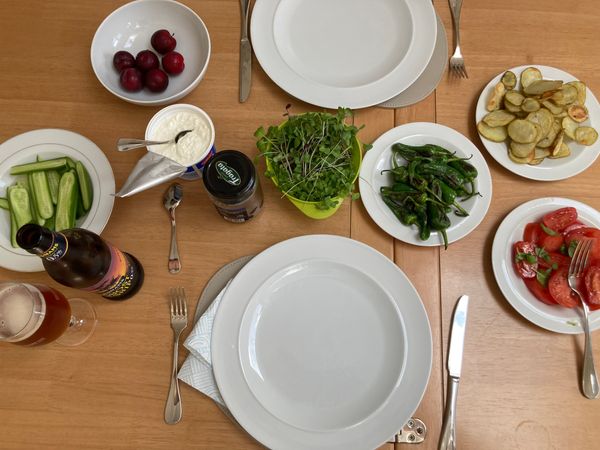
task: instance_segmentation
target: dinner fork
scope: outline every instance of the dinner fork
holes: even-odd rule
[[[460,44],[460,33],[459,29],[460,21],[460,16],[462,4],[462,0],[449,0],[449,3],[452,15],[455,33],[455,49],[454,53],[451,57],[449,66],[452,73],[461,78],[469,78],[465,67],[464,59],[461,53]]]
[[[177,377],[178,355],[178,350],[179,338],[182,332],[187,326],[188,319],[187,316],[187,309],[185,292],[183,287],[170,288],[170,307],[171,325],[174,335],[173,361],[170,387],[165,408],[165,414],[164,419],[167,424],[175,424],[180,421],[182,414],[182,407],[180,395],[180,391]]]
[[[573,254],[568,273],[568,283],[570,287],[579,297],[584,314],[584,320],[582,323],[585,335],[584,357],[582,373],[582,389],[585,396],[590,399],[596,399],[600,393],[593,357],[589,326],[589,309],[581,293],[578,289],[578,282],[588,264],[589,254],[594,241],[590,239],[584,239],[579,241]]]

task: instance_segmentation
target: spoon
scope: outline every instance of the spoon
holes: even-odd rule
[[[172,143],[172,142],[177,143],[185,135],[194,130],[183,130],[178,133],[173,139],[165,141],[154,141],[137,139],[127,138],[120,138],[117,143],[117,147],[118,151],[126,151],[150,145],[158,145]]]
[[[178,273],[181,269],[181,264],[178,251],[176,236],[175,208],[180,204],[183,196],[183,190],[181,185],[177,183],[173,183],[166,191],[164,197],[164,205],[169,214],[171,222],[171,241],[168,265],[169,272],[172,274]]]

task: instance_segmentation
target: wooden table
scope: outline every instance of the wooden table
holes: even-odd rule
[[[218,216],[199,183],[185,183],[185,198],[178,212],[179,237],[184,269],[177,277],[166,273],[169,226],[161,201],[164,185],[127,199],[118,199],[103,236],[124,250],[134,253],[144,265],[147,279],[139,295],[121,304],[58,286],[44,273],[29,274],[0,270],[0,280],[44,281],[69,295],[87,297],[96,307],[100,322],[93,338],[78,348],[0,346],[0,449],[261,448],[258,444],[226,418],[210,399],[183,384],[184,420],[175,427],[163,423],[163,409],[169,381],[172,334],[169,326],[166,294],[171,285],[185,286],[192,309],[207,280],[220,266],[240,256],[256,253],[282,240],[303,234],[328,233],[349,236],[372,246],[392,258],[415,283],[429,314],[434,344],[433,369],[426,394],[416,414],[429,426],[425,449],[437,449],[445,385],[445,359],[452,308],[460,293],[470,293],[471,302],[458,407],[458,441],[461,449],[595,449],[600,441],[600,403],[583,398],[579,384],[583,337],[550,333],[529,323],[511,308],[500,292],[492,274],[490,256],[494,233],[504,216],[523,201],[546,196],[571,197],[600,210],[599,164],[570,180],[548,183],[525,180],[500,167],[483,148],[474,127],[474,105],[483,86],[499,71],[522,64],[544,64],[562,68],[588,83],[591,89],[600,94],[600,42],[597,31],[600,9],[594,0],[465,1],[462,20],[462,36],[469,80],[444,77],[436,92],[417,105],[396,111],[371,107],[357,112],[357,123],[366,125],[361,138],[369,143],[394,126],[413,121],[433,121],[452,127],[472,139],[487,159],[493,178],[493,200],[486,218],[475,231],[446,250],[421,248],[394,241],[371,221],[360,202],[347,202],[333,218],[323,221],[307,220],[262,177],[265,200],[264,212],[245,225],[228,224]],[[112,165],[117,185],[122,185],[140,153],[117,154],[114,143],[118,137],[143,135],[147,121],[158,109],[125,104],[102,88],[93,74],[89,60],[89,44],[100,21],[124,1],[4,0],[0,22],[0,140],[34,129],[55,127],[73,130],[90,138],[104,151]],[[294,112],[317,109],[290,97],[272,83],[258,65],[254,63],[252,91],[248,103],[238,104],[238,68],[239,8],[237,0],[186,0],[208,25],[213,45],[210,67],[200,86],[183,101],[201,106],[211,115],[217,129],[217,149],[235,148],[255,156],[253,133],[258,126],[280,122],[285,105],[292,102]],[[446,1],[434,1],[451,38],[451,19]],[[600,349],[600,335],[596,333],[593,344]]]

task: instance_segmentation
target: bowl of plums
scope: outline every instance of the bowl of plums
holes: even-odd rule
[[[206,71],[210,57],[211,45],[208,31],[203,21],[192,9],[180,3],[169,0],[138,0],[126,4],[109,14],[99,26],[92,41],[91,50],[91,61],[93,69],[99,81],[109,92],[126,101],[139,105],[154,106],[174,103],[188,94],[200,83]]]

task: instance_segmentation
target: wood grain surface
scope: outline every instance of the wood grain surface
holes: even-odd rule
[[[369,108],[356,112],[356,123],[366,125],[359,136],[368,143],[394,126],[415,121],[439,122],[466,135],[482,150],[493,177],[493,199],[488,214],[477,229],[447,250],[413,246],[395,241],[373,224],[360,201],[348,202],[329,220],[317,221],[304,217],[263,177],[264,163],[258,163],[266,202],[260,215],[244,225],[226,223],[216,212],[199,182],[184,182],[184,200],[176,212],[183,269],[176,277],[167,272],[170,225],[162,204],[163,185],[126,199],[117,199],[103,237],[139,258],[147,274],[141,293],[126,302],[112,302],[58,285],[44,273],[19,273],[0,269],[0,280],[43,282],[61,290],[69,297],[85,297],[96,307],[100,322],[93,337],[81,347],[68,348],[52,345],[29,349],[0,343],[0,449],[243,449],[262,447],[227,418],[208,397],[181,383],[185,418],[177,426],[168,426],[162,418],[169,382],[172,340],[166,295],[170,286],[185,286],[191,310],[209,277],[224,264],[240,256],[257,253],[278,242],[299,235],[323,233],[347,236],[365,242],[394,260],[416,286],[428,313],[433,339],[432,371],[425,397],[415,414],[428,425],[427,439],[418,448],[436,450],[441,427],[446,376],[445,363],[452,310],[456,300],[463,292],[471,296],[463,373],[458,397],[458,449],[596,449],[600,444],[600,403],[583,398],[579,385],[583,337],[550,333],[526,321],[507,303],[496,284],[491,267],[491,244],[498,225],[513,208],[528,200],[548,196],[570,197],[600,210],[599,164],[571,179],[549,183],[524,180],[501,167],[484,149],[474,127],[475,102],[488,80],[507,68],[531,63],[559,67],[584,81],[600,95],[600,8],[594,0],[503,1],[481,0],[463,2],[461,37],[469,79],[457,80],[446,74],[434,94],[414,106],[396,110]],[[80,133],[95,142],[111,161],[117,187],[121,186],[142,152],[116,153],[115,142],[120,137],[142,137],[149,118],[161,108],[131,105],[111,95],[96,80],[89,61],[89,48],[96,28],[109,13],[126,2],[118,0],[73,1],[3,0],[0,15],[0,141],[36,128],[64,128]],[[196,104],[208,112],[216,125],[216,149],[238,149],[253,157],[257,154],[253,133],[256,127],[280,122],[288,102],[296,113],[319,109],[293,98],[272,83],[254,59],[252,91],[246,104],[238,104],[239,1],[235,0],[182,0],[202,17],[211,33],[212,57],[204,81],[181,102]],[[435,8],[444,21],[451,47],[452,25],[447,2],[435,0]],[[600,349],[600,334],[594,336],[595,349]],[[395,444],[386,444],[381,449],[392,450]]]

